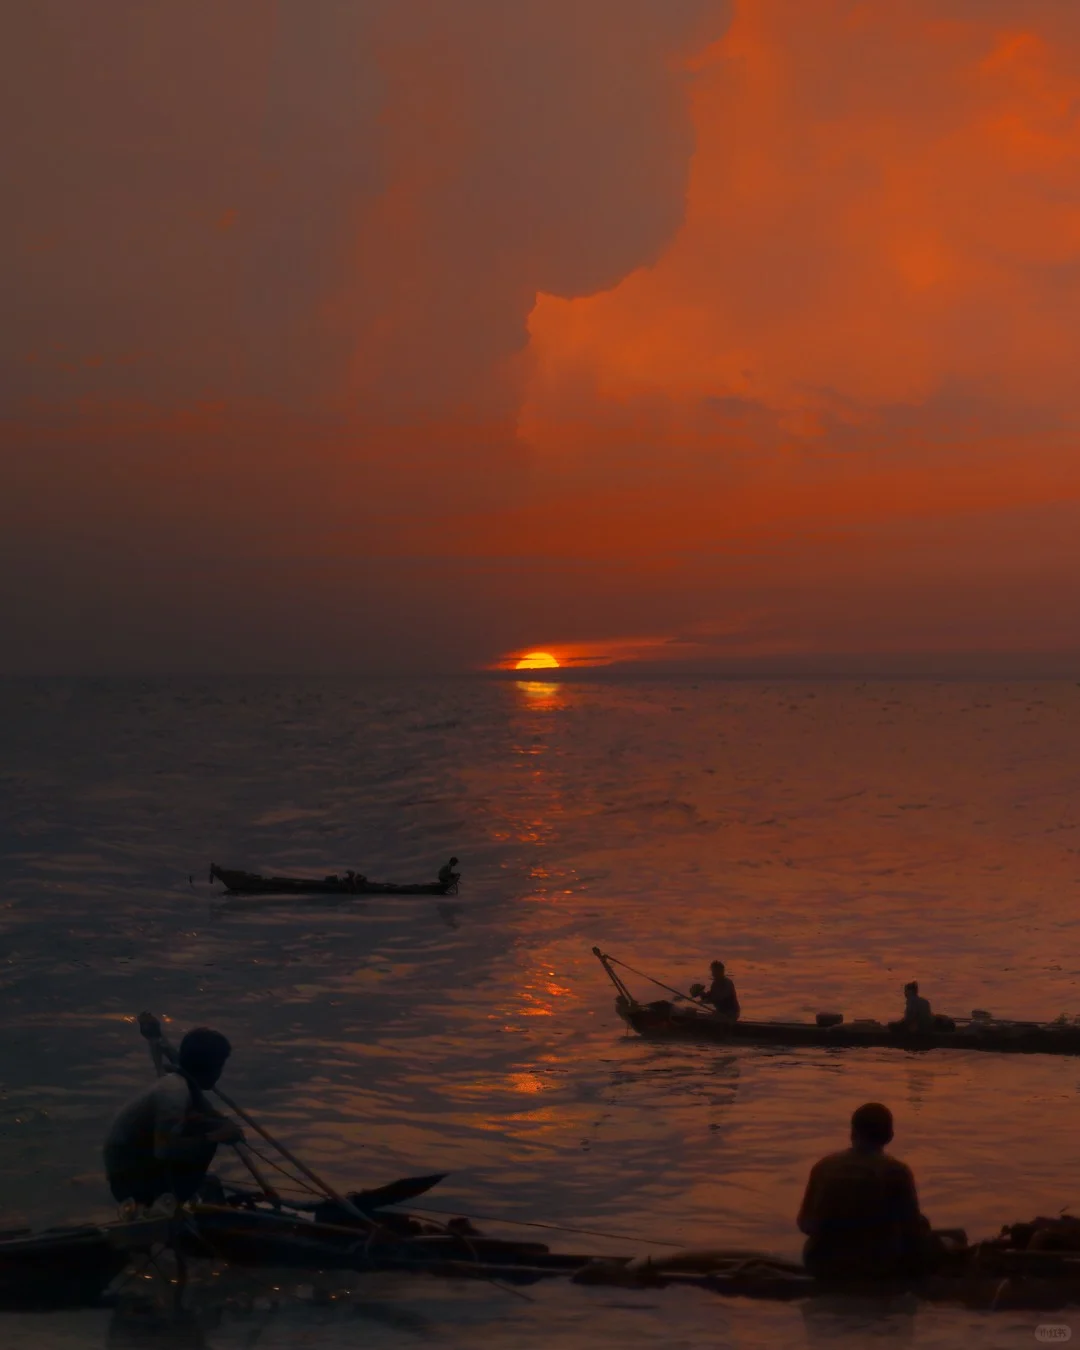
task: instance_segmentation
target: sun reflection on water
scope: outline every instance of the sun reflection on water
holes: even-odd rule
[[[542,1080],[537,1074],[530,1072],[517,1072],[509,1074],[509,1081],[514,1090],[520,1093],[531,1094],[542,1092],[545,1086]]]
[[[533,708],[555,709],[565,707],[566,703],[562,698],[562,687],[557,683],[533,681],[516,681],[515,686],[526,704]]]

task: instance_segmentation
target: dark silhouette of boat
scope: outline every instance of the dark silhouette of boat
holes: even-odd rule
[[[671,1256],[635,1261],[628,1257],[552,1252],[545,1243],[488,1238],[463,1217],[438,1223],[387,1207],[408,1203],[443,1179],[437,1175],[404,1179],[374,1190],[347,1195],[352,1212],[330,1199],[269,1207],[261,1193],[222,1189],[213,1203],[197,1202],[172,1214],[146,1214],[105,1225],[0,1234],[0,1310],[47,1309],[102,1306],[113,1281],[130,1269],[143,1270],[150,1254],[169,1249],[185,1262],[204,1260],[235,1267],[368,1273],[386,1271],[528,1284],[560,1275],[576,1283],[628,1287],[696,1287],[723,1296],[788,1301],[827,1296],[907,1292],[925,1301],[984,1309],[1055,1308],[1080,1305],[1080,1255],[1074,1245],[1055,1250],[1028,1246],[1037,1227],[1064,1228],[1066,1219],[1044,1220],[1004,1228],[999,1237],[971,1245],[960,1230],[942,1230],[943,1250],[935,1274],[892,1281],[822,1281],[809,1275],[800,1264],[768,1253],[739,1249],[673,1252]],[[1075,1244],[1076,1233],[1062,1232],[1061,1242]],[[643,1232],[642,1247],[653,1246]]]
[[[23,1230],[0,1232],[0,1309],[10,1311],[83,1307],[96,1305],[106,1287],[127,1267],[131,1255],[111,1242],[104,1227],[84,1225],[45,1230],[39,1233]]]
[[[707,1042],[730,1047],[740,1044],[773,1045],[788,1047],[862,1048],[877,1047],[911,1051],[950,1050],[1062,1055],[1080,1055],[1080,1026],[1056,1023],[989,1021],[953,1021],[953,1029],[912,1032],[870,1019],[826,1025],[799,1022],[741,1020],[731,1023],[694,1008],[682,1008],[665,999],[645,1004],[629,1001],[620,995],[615,1002],[616,1013],[636,1032],[647,1039]]]
[[[335,874],[320,878],[268,877],[246,871],[224,868],[211,863],[209,875],[210,882],[221,881],[229,895],[312,895],[325,894],[342,896],[379,895],[426,895],[443,896],[457,892],[457,881],[447,884],[437,881],[426,883],[395,883],[371,881],[359,874],[347,873],[343,876]]]
[[[592,950],[616,989],[615,1011],[633,1031],[648,1039],[714,1043],[729,1048],[742,1044],[832,1048],[888,1048],[910,1051],[944,1050],[1063,1055],[1080,1055],[1080,1025],[1064,1022],[1013,1021],[993,1019],[987,1014],[976,1014],[970,1019],[934,1018],[934,1025],[925,1030],[912,1030],[900,1023],[883,1023],[869,1018],[845,1022],[840,1014],[820,1013],[814,1023],[777,1020],[730,1019],[718,1016],[707,1005],[647,975],[643,976],[674,995],[677,1000],[638,1001],[613,966],[618,965],[639,975],[645,975],[595,946]]]

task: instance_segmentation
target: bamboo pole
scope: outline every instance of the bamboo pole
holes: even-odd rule
[[[246,1112],[238,1103],[215,1085],[210,1091],[319,1189],[326,1196],[369,1228],[379,1227],[374,1220],[360,1210],[299,1159]],[[141,1034],[166,1057],[177,1071],[183,1074],[175,1051],[164,1036],[159,1019],[149,1012],[142,1012],[138,1020]],[[276,1204],[281,1205],[280,1197],[267,1184],[248,1154],[238,1146],[237,1151],[245,1165],[270,1199],[277,1197]]]

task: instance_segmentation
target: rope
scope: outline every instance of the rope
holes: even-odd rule
[[[668,986],[655,978],[641,971],[614,957],[607,955],[606,959],[622,967],[681,999],[691,1002],[711,1013],[713,1009],[701,1000]]]
[[[322,1193],[304,1179],[294,1174],[281,1165],[271,1156],[263,1152],[255,1146],[248,1144],[249,1150],[266,1163],[284,1176],[300,1190],[308,1194],[326,1198]]]
[[[269,1156],[249,1145],[252,1152],[295,1184],[308,1193],[324,1199],[323,1194],[292,1174]],[[494,1287],[528,1302],[534,1301],[529,1295],[488,1275],[481,1275],[480,1278]],[[436,1223],[435,1226],[448,1236],[454,1236],[463,1241],[477,1265],[481,1264],[479,1255],[468,1234],[453,1234],[446,1223]],[[376,1236],[389,1231],[368,1216],[371,1225],[364,1239],[363,1249],[365,1256]],[[200,1231],[199,1236],[206,1246],[211,1247],[205,1236]],[[433,1213],[445,1213],[445,1211],[429,1211]]]
[[[605,1238],[642,1244],[675,1248],[685,1248],[685,1242],[654,1238],[647,1239],[628,1234],[536,1221],[525,1221],[490,1215],[460,1215],[460,1212],[449,1211],[414,1205],[410,1203],[409,1208],[425,1214],[439,1214],[451,1217],[464,1217],[481,1222],[494,1223]]]
[[[631,1006],[635,1005],[636,1001],[625,983],[612,967],[610,958],[595,945],[592,950],[601,964],[604,971],[612,983],[621,999]]]

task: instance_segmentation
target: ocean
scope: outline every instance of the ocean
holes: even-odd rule
[[[904,982],[916,977],[937,1011],[1040,1018],[1080,1015],[1080,688],[1076,684],[671,680],[534,683],[473,678],[437,680],[28,680],[0,682],[1,1228],[112,1217],[99,1151],[112,1114],[151,1077],[134,1016],[145,1006],[170,1018],[170,1032],[211,1023],[235,1045],[222,1086],[342,1190],[445,1170],[430,1207],[474,1216],[492,1234],[537,1237],[563,1249],[645,1254],[661,1241],[799,1252],[794,1217],[811,1163],[845,1143],[850,1110],[869,1098],[892,1106],[896,1153],[913,1167],[930,1220],[984,1237],[1011,1221],[1079,1204],[1080,1064],[1053,1058],[651,1045],[625,1033],[593,944],[677,988],[706,978],[710,959],[725,960],[748,1016],[899,1016]],[[361,1280],[350,1297],[326,1303],[304,1285],[250,1286],[248,1299],[210,1299],[185,1327],[161,1330],[138,1308],[0,1317],[0,1345],[88,1350],[108,1346],[415,1346],[648,1350],[883,1345],[1012,1347],[1032,1343],[1039,1321],[1080,1326],[1080,1316],[843,1303],[815,1308],[722,1300],[699,1289],[617,1290],[550,1283],[517,1293],[489,1284],[382,1275]],[[458,897],[222,901],[207,883],[207,864],[320,874],[352,867],[380,880],[428,880],[453,852],[465,876]],[[505,1226],[515,1220],[602,1230],[609,1238]],[[635,975],[640,996],[662,996]]]

